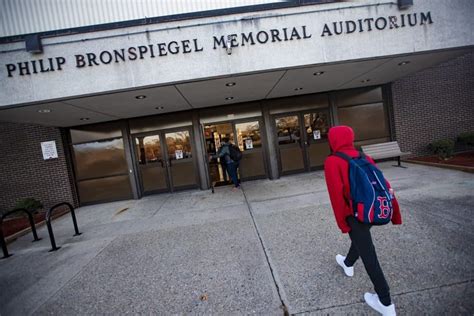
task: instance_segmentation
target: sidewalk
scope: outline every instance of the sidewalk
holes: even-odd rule
[[[19,315],[166,314],[245,314],[284,315],[283,304],[291,314],[332,315],[375,315],[363,301],[363,292],[374,291],[360,261],[355,264],[355,277],[347,279],[334,260],[336,253],[345,254],[349,246],[349,238],[338,230],[329,203],[322,171],[280,178],[274,181],[264,180],[245,182],[241,191],[233,192],[230,187],[217,187],[214,195],[210,191],[192,191],[151,196],[141,199],[83,207],[77,210],[77,218],[82,235],[75,237],[70,215],[53,221],[56,242],[62,249],[51,253],[46,227],[37,230],[42,241],[33,244],[30,234],[9,245],[12,257],[0,261],[0,315]],[[381,265],[385,273],[399,315],[435,315],[456,314],[471,315],[474,311],[474,288],[472,284],[474,272],[474,174],[406,163],[407,169],[395,168],[388,162],[380,165],[396,191],[401,206],[404,225],[398,226],[373,227],[373,235]]]

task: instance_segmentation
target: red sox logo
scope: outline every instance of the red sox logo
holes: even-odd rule
[[[379,216],[378,214],[379,219],[387,219],[390,215],[390,207],[386,197],[377,197],[377,198],[379,202],[380,212]]]

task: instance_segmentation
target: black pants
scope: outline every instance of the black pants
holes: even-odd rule
[[[391,304],[391,300],[390,296],[389,287],[387,283],[382,270],[379,264],[371,236],[370,229],[372,225],[361,223],[354,217],[350,216],[345,219],[351,228],[349,234],[352,242],[348,253],[345,260],[345,265],[350,267],[354,265],[354,264],[360,256],[367,272],[374,286],[375,291],[378,295],[381,302],[387,306]]]

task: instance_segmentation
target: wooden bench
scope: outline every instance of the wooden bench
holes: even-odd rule
[[[402,152],[397,141],[391,141],[393,142],[388,142],[376,144],[361,146],[362,151],[366,154],[373,158],[374,160],[397,157],[398,161],[398,167],[406,168],[401,165],[401,156],[412,154],[409,152]]]

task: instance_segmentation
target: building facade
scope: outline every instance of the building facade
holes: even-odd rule
[[[11,34],[0,39],[0,73],[0,141],[4,150],[0,160],[2,170],[0,208],[9,210],[20,197],[34,197],[43,201],[47,207],[63,200],[79,205],[141,197],[145,195],[194,188],[208,189],[225,183],[225,173],[215,154],[223,138],[230,138],[243,152],[239,175],[242,181],[263,178],[275,179],[289,174],[320,169],[330,150],[326,139],[329,126],[344,124],[354,127],[357,146],[396,140],[404,151],[425,155],[427,143],[442,138],[454,138],[459,133],[473,130],[473,22],[468,12],[474,12],[474,4],[468,0],[444,1],[311,1],[263,2],[249,6],[186,13],[143,20],[121,21],[102,25],[76,26],[67,30],[44,30],[35,34]]]

